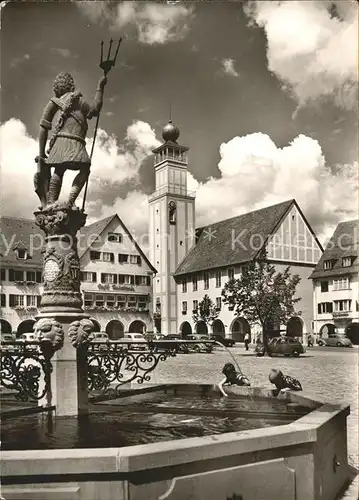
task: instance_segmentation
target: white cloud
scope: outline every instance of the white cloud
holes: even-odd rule
[[[357,104],[357,80],[358,62],[357,57],[358,35],[358,10],[356,2],[346,1],[296,1],[256,1],[248,3],[245,10],[249,17],[259,26],[264,28],[267,39],[267,50],[268,68],[282,81],[301,106],[322,97],[332,98],[338,106],[351,109]],[[332,15],[335,8],[337,15]]]
[[[37,197],[33,191],[33,177],[36,170],[34,159],[38,152],[38,142],[27,134],[25,125],[19,120],[13,118],[1,125],[0,130],[2,213],[7,215],[29,217],[39,204]],[[110,136],[104,131],[99,129],[93,157],[89,187],[89,192],[103,202],[106,198],[106,192],[109,184],[114,185],[130,180],[136,180],[141,163],[151,152],[152,148],[159,145],[159,141],[156,140],[154,132],[146,122],[136,121],[127,128],[127,132],[123,145],[118,145],[115,136]],[[60,199],[67,197],[75,173],[67,172],[64,179],[64,183]],[[88,139],[88,150],[90,150],[92,140]],[[76,203],[81,207],[81,199]]]
[[[236,77],[239,77],[239,73],[236,70],[234,66],[235,61],[233,59],[229,58],[225,59],[224,58],[221,62],[222,67],[222,71],[226,74]]]
[[[141,43],[153,45],[154,44],[163,44],[168,42],[180,40],[185,37],[189,29],[189,22],[193,15],[193,8],[187,5],[167,4],[152,2],[143,2],[128,1],[119,3],[115,10],[110,2],[77,2],[77,6],[86,14],[93,23],[108,23],[112,29],[117,31],[126,27],[136,29],[138,39]]]
[[[221,178],[211,178],[198,186],[196,198],[197,225],[207,224],[289,199],[295,198],[318,233],[323,236],[333,229],[338,221],[357,217],[357,195],[356,190],[358,179],[358,164],[339,166],[334,176],[326,164],[320,145],[316,140],[300,134],[286,147],[278,148],[267,134],[256,133],[240,137],[235,137],[220,146],[221,159],[218,165],[221,174]]]
[[[30,55],[29,54],[25,54],[21,56],[13,59],[10,64],[10,65],[12,68],[16,68],[30,59]]]

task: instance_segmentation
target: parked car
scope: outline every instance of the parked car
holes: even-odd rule
[[[220,334],[210,334],[209,337],[212,340],[214,340],[222,344],[223,346],[228,347],[232,347],[235,345],[235,341],[232,339],[226,338],[224,337]]]
[[[334,347],[334,346],[341,347],[346,347],[350,348],[354,346],[353,345],[350,339],[344,335],[333,334],[328,336],[328,338],[322,338],[318,339],[317,343],[319,346],[323,346]]]
[[[268,355],[270,356],[274,355],[297,356],[306,352],[302,344],[298,340],[291,337],[285,336],[271,338],[268,344]],[[256,345],[255,351],[257,354],[257,356],[264,356],[265,352],[265,345],[261,343]]]
[[[166,335],[158,334],[156,340],[160,341],[154,345],[150,345],[151,352],[157,352],[164,351],[170,349],[175,353],[188,353],[189,351],[188,345],[183,342],[185,339],[179,334],[170,334]],[[161,341],[164,341],[162,345]]]
[[[16,350],[16,345],[14,345],[15,340],[15,336],[14,336],[11,334],[2,333],[1,336],[1,343],[0,347],[2,351],[11,351]]]
[[[213,345],[205,342],[209,340],[209,338],[210,337],[202,335],[195,334],[191,335],[187,335],[186,339],[189,340],[195,340],[199,342],[195,344],[190,344],[188,345],[189,351],[193,351],[198,353],[201,352],[205,352],[209,353],[213,351]]]
[[[20,344],[18,345],[29,343],[31,343],[25,347],[27,350],[40,351],[40,347],[38,345],[30,344],[38,341],[38,337],[36,336],[34,332],[28,332],[23,334],[18,338],[16,339],[16,343]]]
[[[147,348],[147,341],[144,335],[139,333],[126,333],[123,338],[122,340],[133,341],[139,341],[139,343],[134,343],[129,345],[129,348],[138,349],[142,349],[142,350]]]

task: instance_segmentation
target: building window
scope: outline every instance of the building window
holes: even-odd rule
[[[115,296],[113,295],[107,295],[106,298],[106,305],[107,307],[111,307],[111,308],[115,306]]]
[[[24,272],[19,270],[14,270],[10,269],[9,272],[9,281],[17,282],[20,281],[24,281]]]
[[[6,273],[5,269],[1,268],[0,272],[1,274],[1,279],[0,277],[1,282],[6,281]]]
[[[182,314],[185,314],[183,315],[187,314],[187,301],[183,301],[182,304]]]
[[[117,303],[119,307],[124,307],[126,303],[126,296],[124,295],[118,295],[117,298]]]
[[[80,280],[83,282],[97,282],[97,273],[95,272],[81,272],[80,275]]]
[[[325,261],[324,262],[324,270],[329,270],[333,268],[333,261],[331,260],[327,260]]]
[[[137,255],[130,255],[130,264],[134,264],[141,265],[141,257]]]
[[[27,258],[27,251],[24,249],[16,249],[16,255],[17,259],[26,260]]]
[[[351,310],[351,300],[336,300],[338,301],[334,301],[334,312],[349,311]]]
[[[170,201],[169,204],[169,223],[173,225],[176,224],[176,204],[174,201]]]
[[[10,295],[9,302],[10,307],[23,307],[24,305],[24,295]]]
[[[147,304],[147,296],[145,295],[140,295],[142,296],[138,296],[138,307],[144,309],[146,308]]]
[[[37,271],[36,274],[36,281],[37,283],[41,283],[42,281],[42,273],[41,271]]]
[[[197,313],[198,311],[198,300],[193,300],[193,313]]]
[[[135,284],[141,286],[147,286],[148,282],[148,277],[146,276],[141,275],[137,275],[136,277],[135,275]]]
[[[90,251],[90,260],[100,260],[101,258],[101,252],[95,251]]]
[[[95,297],[95,305],[98,307],[102,307],[104,304],[104,295],[102,295],[96,294]]]
[[[128,307],[136,307],[137,303],[137,297],[135,296],[128,296],[128,298],[127,303]]]
[[[217,288],[221,288],[221,271],[216,271],[216,286]]]
[[[195,275],[192,277],[192,281],[193,291],[197,291],[198,287],[198,279],[197,275]]]
[[[332,313],[333,311],[333,303],[331,302],[326,302],[324,303],[319,303],[318,306],[318,314],[325,314]]]
[[[35,295],[27,295],[26,298],[26,305],[27,307],[31,307],[36,308],[37,306],[37,296]]]
[[[114,262],[114,254],[111,252],[103,252],[102,260],[106,262]]]
[[[187,291],[187,280],[185,277],[182,281],[182,293],[186,293]]]
[[[234,278],[234,268],[229,268],[228,271],[228,280],[233,280]]]
[[[352,257],[344,257],[342,260],[342,267],[350,267],[352,264]]]
[[[216,308],[219,310],[221,310],[221,297],[216,297]]]
[[[321,288],[321,292],[328,292],[328,281],[321,281],[320,284]]]
[[[27,271],[26,274],[26,281],[31,282],[36,282],[36,272],[34,271]]]
[[[109,242],[115,242],[122,243],[123,239],[122,234],[118,233],[109,233],[107,238]]]
[[[5,294],[1,294],[1,307],[6,307],[6,296]]]
[[[117,275],[115,274],[105,273],[101,273],[101,283],[112,284],[116,284],[117,282]]]
[[[333,290],[337,291],[338,290],[344,290],[349,289],[349,280],[346,276],[345,278],[341,278],[333,280]]]
[[[205,290],[209,289],[209,274],[208,272],[204,272],[204,288]]]
[[[121,274],[119,275],[118,276],[119,280],[119,284],[128,285],[134,284],[134,276]]]
[[[128,263],[128,259],[129,255],[127,254],[118,254],[118,262],[122,264],[124,263]]]
[[[93,294],[85,293],[84,294],[84,303],[85,307],[92,307],[93,305],[94,300],[93,299]]]

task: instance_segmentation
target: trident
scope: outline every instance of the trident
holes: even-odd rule
[[[113,43],[112,37],[109,43],[108,53],[107,55],[107,59],[104,60],[103,50],[104,44],[101,40],[101,55],[99,67],[103,70],[105,77],[108,74],[112,67],[116,66],[115,65],[119,49],[122,41],[122,36],[118,42],[115,54],[113,59],[111,59],[111,51]],[[92,159],[97,133],[99,123],[100,111],[97,116],[97,117],[92,145],[90,155],[90,162]],[[84,211],[85,204],[88,187],[89,175],[86,182],[85,188],[82,207],[82,211]]]

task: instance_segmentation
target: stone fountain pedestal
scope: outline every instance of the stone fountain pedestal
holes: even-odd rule
[[[76,207],[58,206],[55,208],[45,209],[35,212],[35,223],[45,232],[45,246],[43,252],[43,269],[44,291],[41,298],[40,313],[36,319],[35,330],[39,337],[52,343],[54,353],[52,359],[51,387],[47,399],[47,405],[56,405],[56,414],[60,416],[74,416],[88,412],[87,378],[86,341],[94,327],[84,313],[82,307],[83,303],[80,288],[80,265],[78,253],[78,243],[76,235],[79,229],[85,225],[86,215]]]

